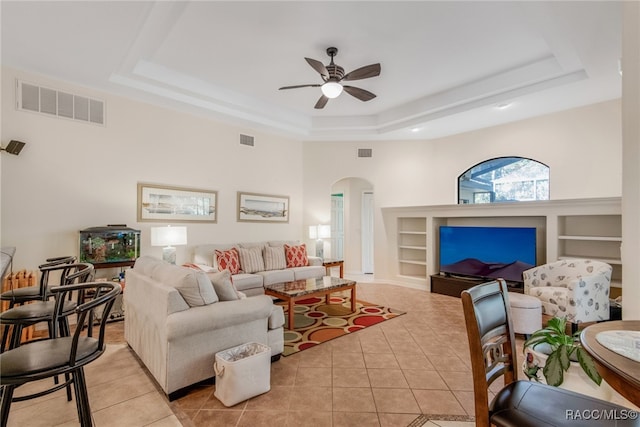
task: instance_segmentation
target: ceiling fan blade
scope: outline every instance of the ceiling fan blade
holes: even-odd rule
[[[323,95],[322,95],[317,102],[314,107],[316,109],[322,109],[327,103],[329,99],[329,98]]]
[[[328,80],[330,76],[328,71],[324,64],[322,62],[309,58],[304,57],[306,58],[305,59],[311,67],[319,73],[322,77],[324,81]]]
[[[358,99],[362,101],[368,101],[376,97],[376,95],[370,92],[360,88],[344,85],[346,86],[343,86],[344,91],[348,93]]]
[[[373,64],[362,67],[355,70],[345,75],[342,80],[356,80],[369,78],[377,76],[380,74],[381,68],[379,63]]]
[[[319,87],[323,85],[317,84],[304,84],[303,85],[299,85],[280,87],[279,90],[292,89],[306,87]]]

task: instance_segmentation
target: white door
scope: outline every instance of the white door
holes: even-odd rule
[[[367,191],[363,193],[362,202],[362,222],[361,226],[362,232],[362,269],[364,274],[373,274],[374,270],[374,221],[374,203],[373,192]]]
[[[331,258],[335,259],[344,260],[344,199],[343,194],[332,194],[331,199],[332,203],[331,208]]]

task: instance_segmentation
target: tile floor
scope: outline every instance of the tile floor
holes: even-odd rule
[[[109,351],[86,369],[90,400],[96,426],[307,426],[321,427],[326,426],[407,426],[421,414],[457,416],[466,421],[428,421],[424,426],[459,427],[474,426],[467,416],[473,415],[473,393],[468,352],[460,299],[403,287],[366,282],[359,277],[358,298],[406,311],[407,314],[279,360],[271,365],[271,391],[230,408],[224,407],[213,395],[214,385],[193,386],[185,397],[169,402],[123,341],[123,322],[109,323]],[[75,402],[67,402],[63,390],[42,398],[13,404],[9,418],[9,426],[78,426]]]

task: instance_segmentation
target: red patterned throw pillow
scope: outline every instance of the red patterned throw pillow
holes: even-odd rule
[[[308,261],[306,249],[306,244],[302,244],[298,246],[290,246],[286,244],[284,246],[285,249],[286,265],[287,268],[296,267],[302,267],[308,265]]]
[[[234,247],[229,250],[222,251],[218,250],[215,250],[216,260],[219,271],[228,270],[232,274],[238,274],[240,268],[239,253]]]

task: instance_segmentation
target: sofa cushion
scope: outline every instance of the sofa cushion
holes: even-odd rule
[[[221,250],[215,250],[216,262],[217,267],[220,271],[224,270],[228,270],[232,274],[237,274],[240,269],[240,263],[238,251],[236,248],[232,248],[228,250],[219,251]]]
[[[280,270],[286,268],[286,262],[284,246],[276,247],[266,246],[263,251],[264,266],[264,270]]]
[[[152,271],[151,278],[177,289],[188,305],[192,307],[206,305],[214,303],[218,301],[218,297],[205,273],[196,271],[192,269],[178,266],[163,262]]]
[[[231,279],[231,275],[228,270],[224,270],[219,272],[213,273],[207,273],[210,283],[215,291],[220,301],[231,301],[241,299]]]
[[[303,267],[295,267],[290,269],[294,274],[295,280],[305,280],[311,278],[318,278],[326,275],[326,271],[325,267],[321,266],[307,266]]]
[[[276,283],[289,282],[295,280],[294,273],[291,269],[283,269],[281,270],[274,270],[261,272],[257,273],[263,277],[263,285],[270,285]]]
[[[257,246],[256,247],[246,248],[239,248],[237,249],[239,256],[240,262],[240,266],[241,270],[245,273],[253,273],[265,270],[265,265],[262,254],[262,248]]]
[[[286,266],[287,268],[307,266],[308,262],[306,248],[306,244],[302,244],[298,246],[291,246],[287,244],[284,245],[286,261],[287,262]]]

